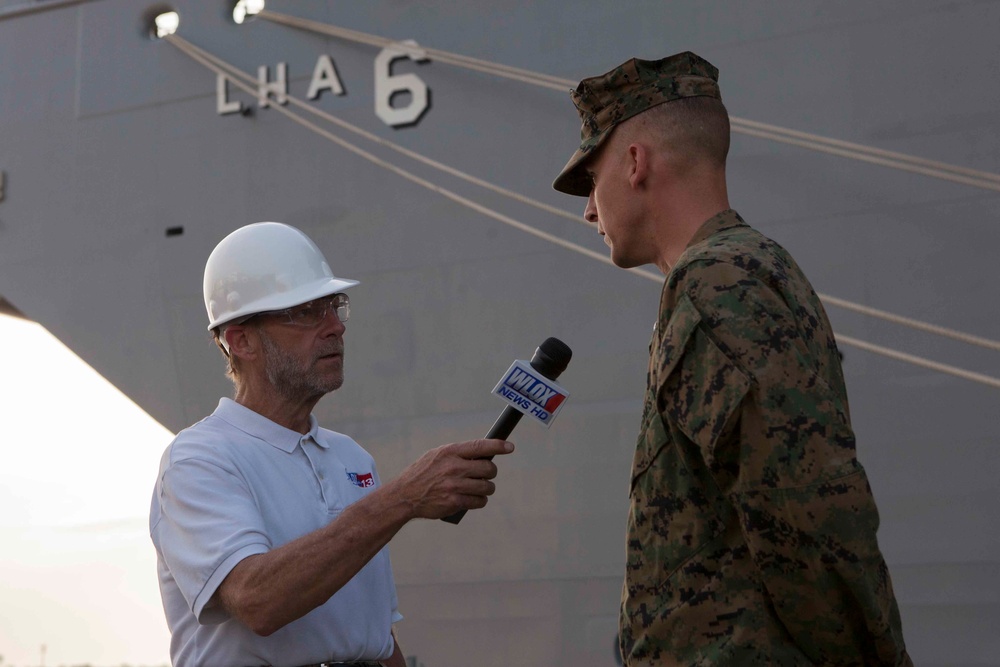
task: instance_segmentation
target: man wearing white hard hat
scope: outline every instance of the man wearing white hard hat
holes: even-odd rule
[[[483,458],[511,452],[514,446],[501,440],[480,440],[440,446],[424,455],[393,480],[381,485],[372,457],[348,436],[319,427],[311,411],[322,396],[339,388],[344,381],[344,334],[351,304],[345,290],[359,283],[334,275],[318,247],[302,232],[282,223],[266,222],[241,227],[221,241],[209,257],[205,270],[204,293],[210,328],[225,356],[235,388],[235,399],[222,398],[214,414],[179,433],[163,455],[151,505],[150,532],[157,552],[160,589],[170,634],[173,667],[297,667],[342,664],[406,667],[391,626],[401,618],[386,544],[405,523],[416,518],[443,518],[463,509],[482,508],[494,490],[495,464]]]

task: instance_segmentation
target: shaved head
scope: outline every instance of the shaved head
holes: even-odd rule
[[[730,145],[730,124],[727,110],[720,100],[710,97],[688,97],[661,104],[651,108],[624,122],[614,130],[618,140],[627,143],[637,140],[652,141],[656,149],[670,156],[671,161],[684,167],[705,167],[724,170]]]

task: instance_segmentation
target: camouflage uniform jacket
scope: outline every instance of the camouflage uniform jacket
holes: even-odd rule
[[[838,350],[827,317],[808,280],[785,250],[750,227],[731,209],[712,217],[700,228],[666,279],[652,342],[643,420],[633,464],[627,532],[627,570],[622,602],[621,646],[626,665],[910,665],[889,574],[876,540],[878,514],[864,470],[857,460]]]

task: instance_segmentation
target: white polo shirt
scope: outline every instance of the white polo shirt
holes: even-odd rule
[[[350,504],[370,493],[379,483],[372,457],[351,438],[319,427],[312,415],[310,433],[303,435],[279,425],[225,397],[211,416],[180,432],[163,454],[151,505],[149,530],[157,552],[160,591],[171,636],[171,660],[174,667],[293,667],[324,662],[386,659],[394,652],[390,626],[400,618],[387,546],[382,549],[363,569],[323,605],[265,638],[257,635],[218,606],[208,604],[220,584],[238,562],[250,555],[267,552],[330,523]]]

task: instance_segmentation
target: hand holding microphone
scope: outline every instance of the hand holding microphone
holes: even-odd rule
[[[456,507],[477,509],[486,505],[488,497],[494,493],[496,485],[491,481],[497,474],[497,467],[492,461],[493,456],[513,452],[513,445],[501,439],[482,439],[473,441],[453,443],[437,447],[427,452],[404,470],[399,476],[385,485],[409,507],[410,518],[441,518],[453,512]]]
[[[545,424],[550,424],[567,393],[552,382],[548,383],[532,374],[530,370],[516,362],[493,391],[511,403],[503,411],[486,435],[487,440],[506,439],[525,413],[531,414]],[[566,368],[572,356],[572,350],[560,340],[550,337],[537,348],[530,361],[530,368],[547,380],[554,381]],[[459,523],[467,510],[463,510],[441,519],[452,524]],[[496,474],[496,466],[491,463],[490,475],[481,481],[492,479]],[[493,492],[492,485],[488,495]]]

